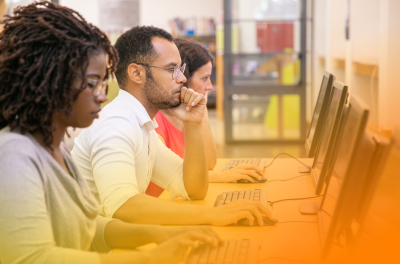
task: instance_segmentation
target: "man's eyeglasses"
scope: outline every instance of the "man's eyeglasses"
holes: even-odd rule
[[[107,85],[107,81],[96,80],[88,78],[87,79],[88,86],[92,89],[94,95],[96,96],[100,94],[100,92],[103,92],[104,95],[107,95],[108,86]]]
[[[178,63],[173,69],[161,67],[147,64],[140,63],[136,63],[136,64],[145,66],[158,68],[170,71],[172,71],[172,79],[174,80],[179,76],[180,72],[184,73],[186,67],[186,63],[184,63],[181,67]]]

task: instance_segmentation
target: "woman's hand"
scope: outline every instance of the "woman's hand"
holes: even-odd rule
[[[199,242],[203,242],[212,246],[215,247],[222,243],[223,241],[216,232],[209,227],[197,227],[195,228],[187,228],[187,231],[161,244],[156,248],[152,250],[147,252],[148,254],[149,264],[155,264],[164,263],[162,264],[176,263],[182,260],[189,247],[196,248],[199,246]],[[179,233],[178,229],[175,230]]]
[[[257,178],[255,179],[261,180],[261,176],[263,175],[263,171],[258,167],[254,165],[250,164],[241,164],[237,166],[236,167],[226,171],[218,172],[210,172],[209,174],[210,178],[209,181],[212,182],[232,182],[243,179],[247,180],[254,183],[254,179],[252,177]]]

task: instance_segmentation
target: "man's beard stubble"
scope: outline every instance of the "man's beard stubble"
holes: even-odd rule
[[[163,89],[164,88],[158,84],[154,79],[151,73],[147,71],[146,72],[146,82],[144,86],[144,93],[149,102],[154,106],[159,109],[169,109],[180,105],[181,104],[180,97],[178,99],[172,98],[176,91],[172,91],[172,93],[169,93]]]

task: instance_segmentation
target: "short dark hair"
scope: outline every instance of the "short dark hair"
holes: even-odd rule
[[[186,62],[186,68],[184,74],[189,80],[192,77],[195,71],[209,62],[214,63],[214,58],[208,49],[199,42],[195,40],[190,39],[176,38],[174,41],[179,50],[182,62],[182,64]]]
[[[52,122],[53,112],[64,112],[68,118],[72,112],[73,102],[86,87],[87,83],[83,82],[76,93],[73,83],[76,78],[84,80],[89,62],[89,56],[94,52],[105,52],[108,56],[108,66],[105,78],[113,74],[118,62],[118,55],[105,34],[96,27],[86,22],[84,18],[74,10],[47,1],[45,2],[36,2],[26,6],[22,6],[15,8],[13,16],[6,16],[3,21],[4,29],[0,36],[0,129],[9,126],[11,130],[19,126],[21,135],[27,132],[32,134],[38,132],[42,133],[45,145],[50,146],[53,140],[53,132],[54,128]]]
[[[155,27],[151,26],[136,26],[122,34],[117,40],[115,44],[115,47],[118,52],[120,60],[115,73],[118,83],[119,87],[123,89],[126,84],[126,70],[131,63],[140,63],[151,64],[158,56],[152,44],[152,38],[157,37],[163,38],[173,43],[173,37],[166,31],[160,28]]]

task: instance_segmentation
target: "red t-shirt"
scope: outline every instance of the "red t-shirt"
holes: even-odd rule
[[[184,132],[177,129],[174,125],[170,123],[164,115],[159,111],[155,117],[158,127],[154,130],[164,138],[167,147],[171,149],[171,150],[182,158],[183,158],[184,154]],[[157,197],[165,190],[152,182],[151,181],[145,193],[154,197]]]

